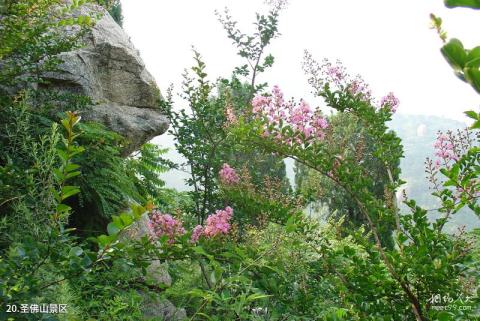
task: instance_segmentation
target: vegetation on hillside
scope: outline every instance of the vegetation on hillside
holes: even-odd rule
[[[183,84],[184,106],[175,107],[169,94],[159,107],[170,117],[177,150],[186,158],[186,164],[173,164],[161,158],[165,150],[148,143],[127,159],[120,154],[125,138],[94,122],[82,122],[79,111],[92,107],[89,99],[80,95],[59,93],[42,86],[45,72],[58,70],[58,53],[81,46],[81,31],[76,37],[62,31],[67,24],[85,31],[95,23],[95,17],[70,18],[67,14],[86,1],[20,0],[4,6],[0,22],[0,237],[0,318],[10,320],[145,320],[146,307],[167,299],[186,311],[187,320],[328,320],[415,321],[475,320],[479,318],[480,230],[447,232],[444,226],[463,210],[480,217],[480,149],[479,144],[480,114],[472,110],[465,113],[474,120],[468,134],[440,133],[436,137],[434,159],[427,160],[426,175],[438,204],[433,218],[427,207],[406,195],[398,201],[396,194],[404,186],[399,165],[405,153],[401,138],[387,126],[400,104],[393,92],[377,99],[360,76],[351,77],[342,65],[318,60],[307,53],[304,62],[305,73],[316,96],[335,112],[329,116],[302,99],[286,99],[280,87],[258,82],[259,74],[266,72],[274,61],[267,48],[276,37],[284,1],[273,1],[270,12],[256,15],[253,34],[243,34],[229,12],[218,13],[219,20],[245,62],[229,75],[214,81],[207,78],[207,67],[195,51],[193,65]],[[478,91],[480,49],[465,50],[456,39],[448,42],[438,17],[433,20],[445,44],[442,51],[458,75]],[[158,174],[175,167],[188,172],[191,191],[180,193],[165,187]],[[289,157],[298,163],[298,189],[294,191],[286,183],[283,159]],[[312,202],[325,204],[326,220],[304,214],[306,206]],[[160,263],[165,265],[173,282],[151,277],[160,270]],[[450,0],[446,4],[480,8],[475,1]],[[39,313],[47,303],[50,313]],[[132,237],[141,226],[145,233]],[[64,307],[65,313],[51,312]]]

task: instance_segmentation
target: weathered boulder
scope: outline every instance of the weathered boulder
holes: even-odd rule
[[[85,4],[74,11],[73,16],[87,15],[97,19],[95,25],[84,35],[83,40],[85,45],[76,50],[63,53],[59,57],[64,61],[60,66],[61,72],[48,73],[49,87],[84,94],[92,99],[94,105],[91,110],[85,111],[82,115],[84,119],[97,121],[102,123],[112,130],[127,138],[128,143],[123,154],[128,154],[137,149],[144,143],[166,131],[169,124],[168,120],[158,108],[161,95],[153,77],[146,69],[138,51],[131,42],[128,36],[103,7],[93,4]]]

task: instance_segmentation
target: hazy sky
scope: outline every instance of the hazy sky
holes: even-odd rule
[[[401,100],[400,113],[433,114],[461,120],[463,110],[478,108],[478,96],[470,87],[457,80],[439,52],[441,43],[434,31],[430,29],[429,13],[433,12],[444,19],[444,25],[450,36],[462,39],[467,48],[480,44],[480,12],[466,9],[445,9],[441,0],[339,0],[333,1],[315,0],[290,0],[288,8],[281,15],[279,28],[282,35],[274,41],[270,49],[276,59],[274,67],[261,79],[282,86],[287,96],[304,97],[314,103],[300,65],[304,49],[308,49],[319,61],[323,58],[340,59],[352,74],[361,73],[378,97],[393,90]],[[252,25],[255,11],[266,10],[262,0],[178,0],[172,1],[150,0],[122,0],[125,18],[124,27],[135,45],[139,49],[147,67],[154,76],[163,93],[171,82],[179,89],[182,71],[193,64],[191,46],[195,45],[207,64],[207,71],[213,80],[220,75],[227,76],[240,61],[233,46],[214,14],[214,10],[229,7],[232,14],[247,31]]]
[[[268,81],[270,85],[279,84],[288,97],[306,98],[313,105],[318,103],[311,96],[301,65],[304,50],[308,49],[317,60],[328,58],[333,60],[340,59],[352,74],[360,73],[370,85],[377,98],[392,90],[399,97],[401,104],[398,112],[412,114],[432,114],[464,121],[463,110],[478,108],[479,97],[470,87],[456,78],[440,53],[441,42],[430,26],[429,14],[433,12],[444,19],[444,26],[450,36],[461,38],[466,47],[470,48],[480,43],[480,12],[466,9],[446,9],[442,0],[334,0],[290,0],[287,9],[281,14],[279,28],[282,35],[273,41],[270,51],[275,57],[274,67],[266,73],[259,81]],[[227,6],[245,31],[251,30],[256,11],[265,11],[264,0],[122,0],[124,15],[124,28],[141,54],[148,69],[156,79],[160,88],[164,94],[171,82],[180,90],[182,71],[193,64],[191,45],[195,46],[207,64],[207,71],[212,81],[220,76],[229,76],[233,68],[242,62],[236,55],[236,51],[214,14],[215,9],[222,11]],[[184,173],[171,171],[164,175],[167,185],[182,189]],[[172,139],[166,134],[153,140],[163,146],[173,147]],[[167,157],[178,161],[179,155],[172,149]],[[292,167],[288,165],[289,175],[293,176]]]

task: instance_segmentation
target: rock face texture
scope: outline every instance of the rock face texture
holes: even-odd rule
[[[97,121],[102,123],[112,130],[127,138],[128,144],[125,149],[124,154],[126,155],[139,148],[140,145],[165,132],[168,128],[168,119],[162,114],[158,108],[161,95],[153,77],[146,69],[140,56],[127,35],[104,8],[93,4],[86,4],[77,9],[73,15],[87,15],[97,20],[96,24],[84,36],[84,46],[79,49],[61,54],[60,57],[64,63],[60,65],[61,72],[47,75],[51,87],[83,94],[91,98],[94,104],[93,108],[82,115],[84,119]]]

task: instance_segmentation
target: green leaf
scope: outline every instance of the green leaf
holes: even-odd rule
[[[460,40],[453,38],[446,44],[440,49],[442,53],[446,59],[454,69],[458,71],[463,69],[466,63],[467,55],[463,46]]]
[[[133,217],[130,215],[125,213],[121,213],[123,214],[120,214],[120,218],[123,223],[124,226],[128,226],[133,223]]]
[[[63,213],[68,211],[72,208],[71,207],[65,204],[64,204],[61,203],[57,205],[56,210],[57,213]]]
[[[112,242],[116,239],[116,237],[112,235],[109,236],[105,235],[100,235],[97,239],[98,243],[103,247],[104,247]]]
[[[444,311],[440,312],[437,316],[437,320],[440,321],[449,321],[453,320],[453,319],[450,313]]]
[[[62,196],[62,201],[68,198],[69,197],[74,195],[80,192],[80,189],[76,186],[70,186],[66,185],[68,186],[63,186],[61,190]]]
[[[203,247],[199,246],[195,246],[197,247],[193,247],[193,251],[197,254],[205,256],[209,256],[207,252],[205,251]]]
[[[69,179],[73,177],[75,177],[81,174],[81,172],[79,171],[74,171],[69,173],[65,176],[65,180]]]
[[[82,262],[83,267],[87,268],[88,267],[91,265],[92,261],[88,255],[85,255],[82,259],[81,264]]]
[[[480,93],[480,70],[477,68],[466,68],[464,69],[465,79],[466,79],[468,83],[470,83],[475,90],[479,93]]]
[[[72,248],[71,248],[69,252],[69,256],[79,256],[83,253],[83,249],[77,246]]]
[[[256,293],[249,295],[246,299],[247,302],[250,302],[265,298],[271,297],[273,295],[268,295],[259,293]]]
[[[118,234],[118,233],[120,230],[114,222],[112,222],[108,224],[107,229],[109,235],[114,235]]]
[[[474,111],[466,111],[464,112],[467,117],[477,120],[480,120],[480,113],[478,113]]]
[[[336,314],[335,312],[337,318],[341,320],[342,319],[346,317],[347,315],[347,310],[342,308],[340,308],[336,310]]]
[[[75,170],[79,168],[80,168],[80,166],[76,164],[70,163],[65,167],[65,169],[64,170],[68,172],[70,172]]]
[[[286,223],[286,232],[289,233],[294,232],[296,230],[295,217],[294,215],[293,215],[289,217]]]
[[[459,7],[465,7],[475,9],[480,9],[480,0],[445,0],[445,5],[450,8]]]

